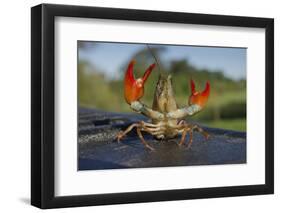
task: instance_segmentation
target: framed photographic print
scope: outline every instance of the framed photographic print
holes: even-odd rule
[[[31,196],[32,205],[42,208],[51,208],[145,202],[267,194],[274,192],[274,20],[269,18],[244,17],[170,12],[43,4],[31,8],[31,18],[32,60],[31,67],[32,85]]]

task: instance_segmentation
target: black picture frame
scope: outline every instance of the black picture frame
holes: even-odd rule
[[[119,9],[96,7],[58,5],[48,4],[42,4],[31,8],[31,124],[31,204],[43,209],[50,208],[69,207],[112,204],[147,202],[177,200],[187,199],[210,198],[267,194],[274,194],[274,20],[270,18],[264,18],[233,16],[155,11],[123,9]],[[54,180],[55,176],[54,163],[55,116],[54,53],[55,48],[54,43],[54,25],[55,17],[68,17],[93,18],[119,20],[126,20],[152,22],[192,24],[226,26],[248,27],[253,28],[264,28],[266,33],[265,63],[266,76],[265,80],[266,90],[266,114],[265,161],[265,184],[257,185],[235,186],[231,186],[208,188],[167,190],[123,193],[63,196],[57,198],[54,194],[55,184]]]

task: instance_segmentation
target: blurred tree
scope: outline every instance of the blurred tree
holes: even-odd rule
[[[110,86],[110,83],[106,81],[103,75],[93,69],[88,63],[84,62],[80,62],[78,66],[78,89],[79,105],[97,108],[101,108],[105,110],[112,110],[113,106],[115,110],[120,110],[120,98],[114,94]],[[91,72],[86,72],[87,69],[91,69]]]
[[[193,70],[194,72],[194,67],[190,65],[188,61],[185,59],[181,59],[183,60],[174,60],[170,62],[170,66],[169,69],[170,73],[177,74],[185,73],[188,74],[192,73]]]
[[[149,48],[146,46],[142,49],[138,51],[134,54],[132,56],[129,60],[125,62],[125,64],[121,66],[120,71],[120,75],[121,79],[123,79],[125,71],[127,67],[131,60],[136,60],[136,63],[134,68],[135,72],[134,73],[136,78],[142,76],[143,73],[147,67],[151,64],[156,63],[156,66],[154,71],[154,73],[156,69],[159,72],[165,70],[165,68],[162,63],[161,54],[161,53],[165,51],[165,47],[161,46],[150,45]],[[155,57],[157,59],[157,63],[155,59]]]

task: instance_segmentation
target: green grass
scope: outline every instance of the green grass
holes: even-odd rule
[[[212,121],[208,121],[202,122],[206,125],[210,127],[220,128],[232,130],[242,131],[246,131],[246,119],[222,119],[224,120]]]

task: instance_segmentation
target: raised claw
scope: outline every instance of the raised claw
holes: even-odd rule
[[[191,80],[191,91],[192,93],[190,97],[189,98],[189,105],[198,105],[202,108],[204,107],[208,100],[208,99],[210,92],[210,84],[208,80],[206,83],[206,85],[204,91],[200,92],[196,91],[195,86],[195,84],[193,80]]]
[[[124,93],[125,99],[128,104],[130,104],[135,101],[139,100],[144,94],[144,84],[149,76],[151,72],[155,66],[155,64],[151,64],[147,69],[144,74],[143,77],[136,79],[134,78],[133,69],[135,62],[133,59],[128,66],[125,76],[124,83]]]

